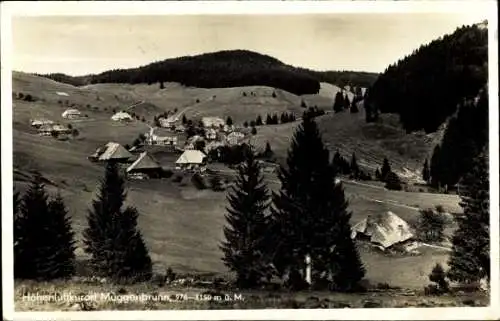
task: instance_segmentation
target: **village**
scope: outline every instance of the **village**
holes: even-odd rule
[[[210,188],[215,191],[223,191],[232,185],[236,172],[232,170],[242,157],[242,153],[249,142],[255,128],[255,122],[241,126],[235,126],[230,117],[226,119],[214,116],[189,119],[176,109],[155,116],[151,124],[147,124],[149,131],[139,135],[132,143],[123,145],[112,141],[96,148],[95,152],[87,157],[90,162],[102,165],[111,162],[119,164],[124,176],[131,181],[158,180],[173,177],[178,182],[189,176],[193,185],[199,189]],[[374,214],[353,224],[351,237],[375,250],[400,255],[419,255],[418,247],[426,246],[436,247],[419,241],[412,226],[396,214],[390,211]],[[37,129],[39,135],[64,140],[78,136],[78,131],[70,123],[86,118],[77,108],[68,108],[60,116],[67,123],[41,118],[31,120],[31,126]],[[126,125],[139,119],[126,111],[128,108],[113,114],[108,120]],[[275,173],[278,165],[267,157],[262,157],[259,161],[264,173]],[[325,111],[319,112],[313,108],[308,109],[313,115],[324,115]],[[267,120],[269,125],[274,123],[272,118]],[[447,251],[446,247],[437,247]],[[293,120],[297,118],[292,113]],[[265,151],[259,154],[265,156]],[[336,183],[342,182],[337,178]],[[437,209],[442,213],[442,209]]]

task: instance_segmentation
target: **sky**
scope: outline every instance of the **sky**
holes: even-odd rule
[[[459,26],[482,21],[487,16],[477,12],[449,14],[439,13],[362,14],[356,13],[281,15],[179,15],[157,16],[58,16],[12,17],[12,70],[41,73],[61,72],[71,75],[81,75],[119,68],[130,68],[169,58],[232,49],[246,49],[270,55],[288,64],[318,70],[350,70],[376,72],[383,72],[386,67],[424,44],[453,31]]]

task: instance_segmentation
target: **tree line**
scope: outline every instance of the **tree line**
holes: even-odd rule
[[[399,114],[401,122],[406,130],[413,131],[422,129],[429,133],[437,130],[442,123],[457,110],[457,106],[464,99],[474,98],[480,88],[486,84],[488,79],[488,31],[474,25],[460,27],[453,33],[440,38],[420,47],[411,54],[391,65],[385,70],[369,88],[365,103],[375,115],[379,112]],[[374,120],[369,117],[368,121]]]

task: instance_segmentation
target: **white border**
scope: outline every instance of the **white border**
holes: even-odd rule
[[[496,1],[477,0],[473,1],[286,1],[218,1],[131,2],[127,1],[91,2],[1,2],[1,57],[2,61],[1,80],[2,88],[1,129],[2,145],[2,223],[4,227],[2,235],[3,253],[3,303],[4,319],[27,319],[48,320],[61,319],[84,320],[111,320],[115,319],[130,320],[180,320],[236,320],[274,319],[279,320],[295,319],[299,320],[330,319],[355,320],[406,320],[417,319],[448,320],[497,319],[500,315],[499,304],[500,300],[499,289],[500,276],[499,259],[499,172],[498,81],[498,51]],[[492,257],[491,306],[486,308],[427,308],[373,309],[300,310],[271,309],[261,310],[235,310],[141,311],[89,312],[14,312],[13,297],[12,235],[6,227],[12,224],[12,195],[12,107],[11,90],[12,86],[11,69],[11,16],[16,15],[30,16],[51,15],[122,15],[241,14],[306,14],[341,13],[457,13],[467,11],[484,12],[485,8],[489,14],[489,54],[490,150],[491,244]]]

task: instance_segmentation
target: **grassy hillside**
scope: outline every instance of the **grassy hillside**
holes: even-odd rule
[[[30,170],[37,169],[53,183],[48,185],[49,193],[60,191],[70,211],[78,239],[86,222],[87,210],[104,170],[102,165],[91,163],[85,158],[102,144],[111,141],[129,145],[139,134],[147,131],[147,126],[139,120],[128,124],[118,124],[110,120],[113,106],[122,109],[141,101],[134,109],[163,110],[178,108],[190,115],[199,114],[226,116],[225,111],[235,119],[244,120],[272,110],[295,110],[303,97],[276,89],[276,98],[268,97],[271,87],[224,88],[212,89],[187,88],[178,84],[168,83],[163,91],[156,86],[141,85],[97,84],[81,87],[58,83],[45,78],[16,73],[13,76],[13,92],[36,96],[35,103],[17,99],[13,103],[13,121],[15,185],[17,190],[23,190]],[[220,244],[226,204],[225,193],[208,190],[198,191],[190,183],[188,176],[178,184],[171,179],[129,182],[127,203],[134,205],[140,212],[139,224],[151,253],[156,268],[171,267],[178,271],[211,272],[226,275],[227,271],[221,261]],[[331,149],[340,148],[347,156],[355,150],[360,163],[373,168],[386,154],[398,170],[406,167],[415,172],[432,136],[405,136],[394,121],[389,120],[379,124],[366,124],[362,113],[356,115],[342,113],[326,115],[317,119]],[[415,220],[418,209],[442,204],[450,212],[460,211],[457,197],[452,195],[394,192],[375,186],[346,183],[345,187],[355,223],[370,214],[390,210],[411,222]],[[446,263],[447,253],[440,250],[430,249],[419,256],[403,258],[391,258],[379,253],[363,251],[362,256],[368,267],[367,278],[374,282],[386,282],[403,287],[420,288],[428,282],[427,275],[436,262]],[[29,119],[43,116],[66,124],[60,114],[67,108],[67,104],[79,107],[88,117],[81,121],[70,121],[81,133],[76,139],[58,141],[50,137],[39,137],[29,125]],[[259,127],[255,140],[261,143],[269,140],[274,150],[284,158],[295,124]],[[337,88],[323,85],[323,93],[308,99],[326,99]],[[166,153],[160,160],[165,167],[172,167],[177,155]],[[269,177],[270,189],[279,188],[275,177]],[[252,97],[243,97],[242,91],[259,93]],[[85,258],[80,247],[77,251],[79,258]],[[59,96],[58,92],[64,92],[68,96]],[[249,108],[242,108],[246,101]]]
[[[80,86],[92,83],[117,83],[128,84],[172,82],[177,82],[187,86],[206,88],[238,87],[247,86],[268,86],[282,89],[299,95],[318,93],[320,81],[335,84],[367,87],[375,81],[377,74],[372,73],[343,71],[337,72],[321,72],[290,66],[273,57],[246,50],[227,50],[193,56],[185,56],[152,63],[138,68],[111,70],[95,75],[87,75],[79,77],[73,77],[59,73],[44,75],[49,78],[74,85]]]

